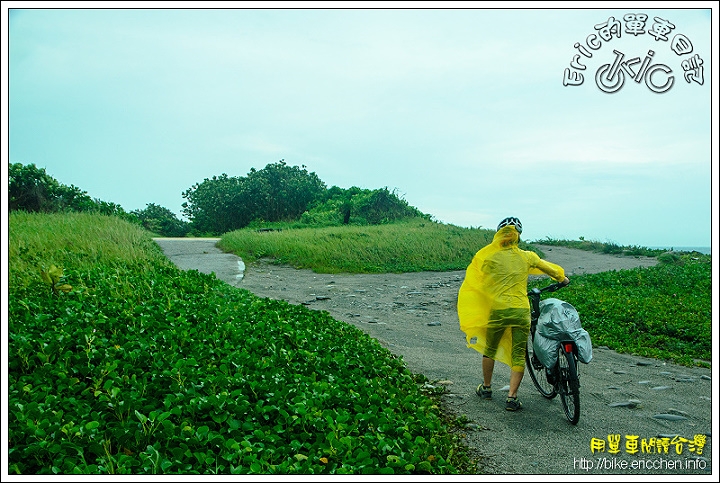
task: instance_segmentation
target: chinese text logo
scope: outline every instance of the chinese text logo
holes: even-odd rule
[[[669,42],[669,48],[678,58],[678,62],[683,71],[683,77],[688,84],[694,82],[701,86],[704,82],[703,60],[698,53],[693,54],[693,44],[685,34],[675,32],[676,26],[668,20],[655,16],[651,22],[646,13],[628,13],[623,16],[622,22],[611,16],[606,22],[593,26],[596,32],[588,35],[584,45],[578,41],[573,45],[579,53],[575,54],[568,68],[564,69],[563,86],[578,86],[583,84],[584,80],[583,72],[588,68],[583,62],[593,57],[593,52],[599,51],[604,44],[609,44],[615,39],[620,39],[623,32],[636,38],[641,35],[651,36],[660,48]],[[644,56],[625,59],[626,53],[616,49],[612,51],[615,56],[613,62],[600,65],[595,74],[595,82],[600,90],[607,93],[616,93],[624,86],[626,81],[634,81],[639,84],[643,83],[654,93],[664,93],[671,89],[675,81],[675,75],[670,67],[661,63],[652,63],[657,49],[654,45]]]

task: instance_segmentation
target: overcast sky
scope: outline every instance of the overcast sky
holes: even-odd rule
[[[520,217],[526,241],[546,238],[585,239],[639,246],[711,246],[711,206],[717,207],[716,101],[710,102],[716,84],[717,28],[710,19],[717,2],[685,2],[695,9],[468,9],[471,3],[421,4],[466,8],[339,8],[350,4],[301,4],[312,8],[288,9],[286,3],[255,3],[253,9],[168,9],[164,1],[155,9],[131,9],[123,2],[66,4],[63,10],[41,2],[3,2],[3,21],[9,23],[9,47],[4,47],[3,82],[9,81],[9,102],[4,102],[9,163],[35,164],[63,184],[77,186],[95,198],[118,203],[128,212],[154,202],[181,215],[182,193],[196,183],[216,175],[242,176],[283,159],[291,166],[305,165],[330,187],[388,188],[440,222],[493,229],[506,216]],[[604,64],[621,74],[595,81]],[[182,5],[234,7],[240,4],[207,2]],[[612,68],[621,54],[626,67]],[[645,78],[634,75],[644,68]]]

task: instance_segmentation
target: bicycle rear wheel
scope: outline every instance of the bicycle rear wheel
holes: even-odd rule
[[[577,362],[576,357],[572,351],[564,351],[561,346],[558,351],[559,374],[558,389],[565,414],[569,422],[574,425],[578,423],[580,414],[580,406],[579,381],[577,371]]]
[[[545,368],[535,355],[533,345],[533,339],[534,335],[532,331],[527,340],[526,351],[526,364],[527,370],[535,386],[544,397],[550,399],[554,398],[557,394],[553,385],[548,382]]]

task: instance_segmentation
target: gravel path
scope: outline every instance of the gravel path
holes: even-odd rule
[[[509,376],[508,367],[497,363],[493,383],[494,397],[491,401],[480,400],[473,392],[481,380],[481,354],[466,347],[463,333],[459,329],[456,309],[457,293],[464,277],[464,271],[369,275],[323,274],[260,262],[243,267],[240,258],[215,248],[216,239],[164,239],[155,239],[168,257],[182,269],[197,269],[206,273],[215,272],[220,279],[258,295],[329,312],[333,317],[359,327],[405,361],[410,371],[423,374],[435,384],[448,389],[443,398],[443,410],[467,418],[465,441],[481,459],[480,473],[519,475],[577,474],[596,480],[614,474],[694,476],[717,480],[712,469],[712,375],[709,369],[683,367],[664,361],[617,353],[605,347],[593,347],[593,361],[579,366],[581,382],[581,419],[575,427],[565,420],[559,398],[545,400],[535,389],[527,374],[518,392],[525,408],[516,414],[503,409]],[[562,265],[568,275],[653,266],[656,262],[654,258],[606,255],[559,247],[540,246],[548,260]],[[705,444],[692,451],[690,441]],[[633,454],[635,440],[639,451]]]

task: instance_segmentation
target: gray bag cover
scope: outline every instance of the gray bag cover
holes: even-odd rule
[[[533,347],[536,356],[545,367],[552,368],[557,360],[558,349],[561,341],[568,340],[574,341],[578,348],[578,359],[584,363],[589,363],[592,359],[592,345],[588,332],[582,329],[578,312],[571,304],[554,298],[550,298],[540,301],[540,312]]]

